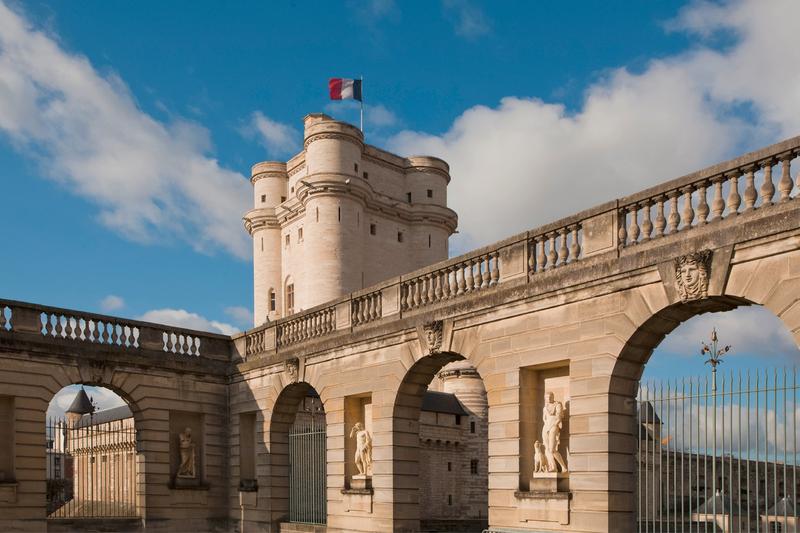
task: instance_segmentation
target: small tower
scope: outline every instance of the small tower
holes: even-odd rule
[[[448,164],[438,158],[427,156],[401,157],[365,143],[362,132],[358,128],[317,112],[304,117],[304,149],[286,162],[265,162],[254,165],[252,171],[255,205],[244,217],[245,227],[254,240],[254,321],[256,326],[315,306],[388,279],[448,258],[448,238],[456,230],[457,214],[447,207],[446,193],[450,178]]]
[[[66,417],[70,427],[75,427],[84,414],[92,414],[95,410],[91,400],[85,391],[83,387],[81,387],[70,406],[66,412]]]

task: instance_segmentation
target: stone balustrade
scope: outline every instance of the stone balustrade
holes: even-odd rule
[[[207,357],[219,360],[230,360],[229,340],[226,336],[200,332],[181,328],[71,310],[0,299],[0,336],[4,333],[33,335],[41,341],[50,341],[71,344],[85,344],[132,352],[144,350],[160,352],[172,355],[196,357]]]
[[[619,227],[618,232],[619,246],[625,247],[645,242],[768,207],[776,203],[784,203],[798,196],[791,173],[791,162],[800,155],[800,138],[793,138],[767,148],[686,176],[620,200],[618,214]]]
[[[324,335],[336,330],[336,313],[335,307],[330,306],[318,310],[300,315],[278,323],[277,328],[277,346],[285,346]]]
[[[579,260],[582,256],[582,248],[581,244],[582,238],[581,223],[579,222],[548,231],[539,233],[528,239],[528,270],[531,274],[562,266]]]
[[[365,295],[353,298],[351,306],[351,310],[352,322],[354,326],[366,324],[382,317],[382,294],[379,290]]]
[[[472,293],[496,285],[500,279],[499,251],[491,251],[486,253],[457,262],[401,282],[401,307],[404,311],[455,298],[464,294]]]

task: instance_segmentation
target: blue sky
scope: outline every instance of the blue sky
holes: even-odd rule
[[[0,255],[0,296],[228,332],[248,326],[252,286],[248,239],[240,220],[250,201],[249,168],[256,161],[287,158],[300,149],[302,116],[320,110],[356,122],[357,108],[327,100],[327,78],[364,75],[367,141],[404,154],[427,153],[443,157],[452,165],[451,204],[460,214],[460,233],[450,244],[455,254],[800,132],[800,81],[797,30],[800,2],[757,2],[478,2],[474,0],[297,2],[184,2],[0,1],[0,180],[6,254]]]

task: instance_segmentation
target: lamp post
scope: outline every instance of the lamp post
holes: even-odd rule
[[[715,525],[717,512],[716,507],[717,482],[716,473],[717,443],[716,421],[717,407],[717,393],[716,378],[717,366],[722,363],[722,356],[730,350],[731,346],[727,345],[722,348],[718,348],[718,336],[715,328],[713,327],[711,337],[711,345],[701,342],[702,346],[700,354],[702,356],[709,355],[709,359],[705,360],[705,364],[710,364],[712,368],[712,394],[713,404],[712,417],[713,439],[713,449],[714,451],[712,463],[712,503]]]

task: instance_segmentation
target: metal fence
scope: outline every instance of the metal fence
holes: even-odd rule
[[[706,376],[661,383],[641,383],[638,397],[638,531],[679,532],[798,532],[797,502],[798,484],[798,392],[797,369],[776,369],[717,376],[716,372]]]
[[[48,519],[69,518],[129,518],[138,516],[138,507],[136,501],[136,435],[132,418],[97,423],[87,415],[77,421],[69,421],[65,419],[48,419],[46,427],[46,498]]]
[[[289,516],[290,522],[317,524],[325,524],[327,515],[326,502],[326,430],[324,413],[321,412],[321,403],[316,410],[315,402],[311,402],[311,409],[299,411],[295,421],[289,432],[289,490]]]

